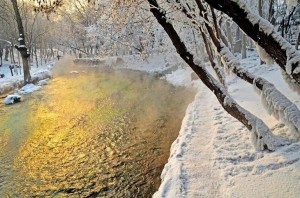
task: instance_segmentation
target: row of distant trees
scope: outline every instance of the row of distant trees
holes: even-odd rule
[[[149,12],[144,9],[135,9],[132,3],[136,4],[136,6],[141,7],[143,1],[95,1],[97,5],[83,1],[68,1],[55,10],[56,14],[61,16],[61,23],[66,27],[64,30],[64,37],[60,39],[60,44],[71,49],[76,56],[80,53],[87,56],[100,55],[144,54],[167,50],[171,44],[162,30],[150,17]],[[252,11],[272,23],[285,39],[298,46],[299,31],[298,29],[300,13],[300,8],[295,6],[289,9],[285,1],[275,0],[257,0],[249,1],[248,5]],[[253,43],[249,37],[240,29],[238,25],[230,20],[227,16],[216,13],[218,22],[227,40],[229,47],[236,53],[242,53],[244,58],[246,55],[246,49],[254,47]],[[185,40],[192,46],[197,46],[201,41],[201,37],[197,36],[194,31],[187,30],[181,30],[185,35]],[[120,2],[132,4],[129,8]],[[73,10],[67,12],[66,9]]]
[[[146,56],[151,53],[167,51],[170,49],[171,42],[166,39],[166,35],[158,25],[151,19],[148,10],[125,7],[117,1],[98,1],[97,6],[87,1],[68,1],[55,9],[55,14],[48,15],[40,9],[36,9],[37,1],[17,1],[24,30],[24,36],[29,56],[29,61],[35,61],[38,65],[57,55],[57,51],[63,51],[71,53],[77,57],[88,56],[122,55],[127,54],[141,54]],[[269,21],[275,26],[282,36],[292,43],[293,43],[297,49],[300,41],[299,27],[300,7],[295,6],[288,10],[286,1],[272,0],[265,1],[261,0],[256,0],[249,3],[250,9]],[[242,31],[237,24],[233,22],[225,15],[220,15],[216,13],[220,28],[224,34],[223,41],[234,53],[241,53],[244,59],[247,55],[247,49],[255,47],[252,40]],[[2,28],[0,31],[0,39],[9,41],[13,46],[18,43],[19,36],[18,26],[16,22],[16,16],[10,0],[4,0],[0,7],[0,23]],[[184,38],[188,44],[196,50],[199,56],[203,56],[203,49],[204,45],[200,36],[195,34],[195,30],[184,29],[183,25],[181,32],[184,32]],[[3,51],[13,50],[14,49],[0,43],[0,54],[4,55]],[[21,62],[14,57],[16,53],[12,53],[12,62]],[[202,42],[203,48],[198,47]],[[119,5],[118,9],[115,8]]]
[[[57,47],[55,43],[55,40],[58,35],[58,32],[53,30],[55,23],[47,19],[47,16],[40,12],[34,12],[33,7],[35,2],[31,1],[3,0],[0,5],[0,27],[1,25],[0,34],[0,48],[1,62],[4,55],[4,59],[8,61],[10,58],[11,65],[23,65],[24,83],[28,83],[31,81],[30,70],[30,65],[33,61],[38,66],[56,57],[55,50],[57,54]]]

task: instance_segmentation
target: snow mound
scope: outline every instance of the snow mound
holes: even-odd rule
[[[39,86],[43,86],[47,84],[48,84],[49,78],[42,80],[41,80],[36,84]]]
[[[16,94],[14,95],[9,95],[4,99],[4,103],[7,105],[16,103],[21,101],[21,96],[20,96]]]
[[[184,69],[179,69],[169,74],[166,74],[166,76],[162,78],[164,78],[170,83],[176,86],[189,86],[192,80],[191,77],[192,70],[190,68],[186,68]]]
[[[73,74],[79,74],[79,72],[77,71],[71,71],[68,73]]]
[[[41,89],[41,86],[39,86],[32,84],[28,84],[26,85],[19,90],[18,89],[18,93],[22,94],[26,94],[31,93],[33,92]]]

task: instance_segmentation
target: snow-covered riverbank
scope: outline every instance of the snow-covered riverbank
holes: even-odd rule
[[[0,72],[2,74],[4,74],[4,78],[0,78],[0,95],[5,94],[18,88],[22,87],[24,83],[23,79],[23,75],[18,75],[14,74],[12,77],[11,72],[8,66],[10,64],[5,64],[1,67]],[[50,71],[54,64],[55,63],[51,63],[38,67],[33,67],[31,68],[31,72],[32,82],[34,83],[38,83],[39,81],[47,79],[52,77],[51,71]]]
[[[194,100],[187,109],[178,137],[172,145],[168,162],[165,166],[161,176],[162,180],[159,190],[155,193],[154,197],[235,197],[262,197],[299,197],[300,191],[300,146],[299,142],[280,148],[274,152],[258,152],[253,149],[250,132],[239,122],[225,112],[211,91],[202,84],[195,76],[190,68],[183,63],[177,55],[160,56],[154,55],[145,60],[132,56],[122,57],[122,61],[117,64],[117,58],[105,58],[106,66],[144,71],[157,74],[174,85],[192,87],[198,90]],[[274,133],[289,136],[290,132],[287,127],[268,114],[261,101],[261,97],[254,91],[252,86],[233,75],[227,78],[228,90],[237,102],[267,123]],[[279,67],[275,65],[259,65],[259,57],[253,52],[247,59],[242,60],[242,66],[259,76],[263,77],[274,83],[280,91],[299,107],[300,105],[299,95],[290,89],[282,77]],[[208,65],[207,69],[213,74]],[[3,85],[0,80],[0,89]]]
[[[298,197],[300,193],[300,142],[280,148],[274,152],[256,152],[251,143],[250,132],[240,123],[224,111],[211,91],[198,80],[192,80],[190,69],[181,62],[175,55],[168,58],[156,57],[150,57],[148,62],[137,62],[133,59],[125,57],[123,67],[151,72],[158,72],[163,73],[175,64],[177,69],[162,76],[174,85],[191,86],[196,87],[198,92],[193,103],[189,105],[178,137],[171,147],[171,153],[169,159],[161,175],[162,181],[160,188],[154,195],[154,197],[257,197]],[[274,133],[289,136],[288,128],[267,113],[262,104],[260,96],[253,91],[253,87],[232,74],[227,80],[228,90],[241,106],[249,110],[267,123]],[[253,52],[247,59],[242,60],[242,66],[254,73],[267,79],[276,85],[278,89],[299,107],[300,102],[298,94],[291,91],[283,79],[279,67],[275,65],[259,65],[259,57]]]

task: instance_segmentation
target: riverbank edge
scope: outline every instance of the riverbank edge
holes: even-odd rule
[[[139,57],[124,56],[120,59],[119,57],[99,58],[94,58],[90,59],[86,58],[82,59],[74,59],[74,63],[85,63],[90,65],[93,67],[111,67],[117,69],[125,69],[143,72],[156,75],[165,80],[174,86],[180,86],[192,89],[195,91],[195,96],[193,100],[186,108],[184,117],[182,118],[180,130],[178,131],[178,135],[171,145],[168,160],[161,173],[161,181],[159,189],[153,194],[153,197],[171,197],[168,195],[183,195],[179,192],[180,188],[174,180],[180,180],[180,163],[176,156],[182,149],[181,144],[185,143],[190,130],[189,122],[193,113],[196,109],[195,103],[199,102],[199,96],[201,88],[203,86],[200,80],[190,68],[184,63],[181,60],[176,54],[169,54],[167,57],[162,55],[160,56],[151,56],[146,60],[140,59],[137,61],[132,59]],[[122,64],[118,63],[121,59]],[[164,192],[166,190],[169,192]]]
[[[18,78],[7,80],[9,81],[3,82],[1,83],[4,83],[0,85],[0,95],[5,95],[15,90],[15,89],[19,89],[24,86],[24,80],[20,78],[24,77],[23,76],[19,76]],[[40,70],[32,74],[32,81],[31,83],[35,84],[41,80],[47,79],[51,79],[53,76],[52,77],[52,72],[48,69],[42,69],[44,70]]]

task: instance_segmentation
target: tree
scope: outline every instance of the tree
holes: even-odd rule
[[[219,18],[225,17],[222,14],[216,15],[214,9],[216,9],[232,18],[236,25],[239,31],[239,28],[253,40],[275,60],[284,71],[288,74],[298,83],[300,83],[300,71],[299,67],[300,57],[299,53],[283,38],[275,31],[273,26],[267,21],[252,12],[247,8],[247,4],[243,1],[226,0],[222,1],[202,0],[189,0],[184,2],[177,0],[169,0],[160,3],[155,0],[147,0],[150,11],[167,34],[180,57],[191,67],[202,81],[215,95],[225,110],[242,123],[252,132],[253,142],[257,150],[270,149],[268,150],[275,150],[277,146],[289,143],[285,138],[274,136],[269,128],[257,117],[245,109],[238,105],[226,91],[226,83],[220,66],[224,65],[239,77],[247,82],[253,84],[256,88],[262,92],[264,97],[268,98],[268,107],[280,113],[286,112],[287,124],[291,127],[291,131],[295,131],[295,136],[299,136],[300,130],[300,123],[296,120],[300,120],[300,112],[298,108],[282,94],[276,88],[276,87],[265,79],[259,78],[241,67],[240,61],[231,53],[228,47],[230,43],[221,29],[221,24]],[[186,32],[191,32],[194,39],[202,37],[210,62],[217,74],[219,81],[210,75],[197,59],[198,54],[196,50],[191,47],[190,42],[189,35],[185,35]],[[118,0],[116,4],[120,7],[129,7],[131,5],[141,4],[141,2],[133,0],[129,1],[125,0]],[[218,66],[215,62],[215,58],[221,60]],[[246,39],[244,39],[244,52],[246,45]]]
[[[22,19],[19,10],[17,2],[17,0],[11,0],[11,4],[12,3],[15,15],[18,29],[19,33],[19,37],[18,42],[19,40],[19,45],[15,45],[16,49],[20,52],[22,59],[23,65],[24,83],[25,84],[27,84],[31,82],[31,77],[29,64],[29,60],[30,54],[26,45],[25,38],[25,34],[22,22]]]
[[[245,33],[262,47],[290,77],[300,84],[300,59],[298,58],[300,55],[286,40],[275,31],[273,25],[266,20],[253,13],[247,8],[247,4],[243,1],[225,0],[220,1],[210,0],[205,0],[206,4],[207,3],[216,9],[221,11],[231,17],[235,23],[239,25],[239,26]]]

